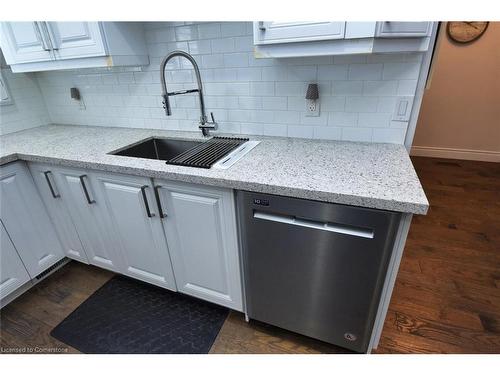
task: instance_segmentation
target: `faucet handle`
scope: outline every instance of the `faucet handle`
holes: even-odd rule
[[[210,116],[211,116],[212,123],[216,123],[214,117],[213,112],[210,112]]]

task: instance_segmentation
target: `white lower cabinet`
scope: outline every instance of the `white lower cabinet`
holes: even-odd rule
[[[69,203],[70,196],[67,195],[65,190],[62,194],[52,171],[53,166],[35,163],[30,163],[29,168],[48,213],[52,220],[67,257],[86,263],[89,263],[86,254],[73,221],[71,217],[70,212],[65,203]]]
[[[163,222],[173,265],[177,287],[181,292],[241,311],[243,310],[239,255],[233,190],[159,180],[155,180],[155,185],[158,190],[160,203],[165,215]]]
[[[2,223],[0,221],[0,260],[1,258],[0,267],[0,301],[10,294],[30,280],[30,277],[10,239]]]
[[[32,162],[30,168],[40,194],[55,224],[67,256],[104,268],[168,289],[181,292],[237,310],[243,311],[242,287],[234,196],[232,189],[219,188],[83,169],[62,167]],[[19,176],[5,173],[2,166],[2,195],[5,191],[17,200],[22,200],[14,195],[21,187],[16,185],[10,192],[5,189]],[[15,212],[12,217],[19,217],[19,222],[25,219],[31,231],[43,230],[38,224]],[[16,207],[23,207],[19,202],[12,205],[2,204],[2,220],[5,206],[14,212]],[[32,242],[23,247],[37,255],[36,243]],[[32,195],[38,197],[39,205],[43,206],[33,183]]]
[[[112,228],[109,220],[105,203],[102,199],[97,199],[95,190],[90,178],[88,170],[70,169],[56,167],[51,169],[54,178],[54,182],[59,192],[64,199],[64,202],[74,224],[90,264],[105,268],[112,271],[119,272],[118,252],[116,248],[115,238],[112,233]]]
[[[32,177],[24,162],[15,162],[0,167],[0,195],[1,199],[0,210],[0,217],[11,239],[29,274],[33,278],[64,257],[63,249],[43,203],[34,184]]]
[[[96,199],[104,201],[111,219],[122,259],[121,273],[171,290],[176,290],[175,282],[166,241],[162,227],[161,221],[156,208],[155,198],[152,189],[151,179],[139,177],[104,173],[91,173],[92,182],[96,184]]]

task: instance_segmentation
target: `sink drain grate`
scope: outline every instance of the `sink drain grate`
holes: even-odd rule
[[[194,147],[167,161],[166,163],[175,165],[195,167],[206,168],[210,168],[213,164],[233,150],[249,140],[248,138],[216,137],[213,138],[199,145]]]

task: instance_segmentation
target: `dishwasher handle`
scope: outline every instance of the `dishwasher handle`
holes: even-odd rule
[[[298,218],[294,216],[290,216],[258,211],[254,211],[253,217],[257,219],[281,223],[296,226],[330,232],[371,239],[374,238],[374,229],[364,228],[342,224],[338,224],[327,222],[321,222]]]

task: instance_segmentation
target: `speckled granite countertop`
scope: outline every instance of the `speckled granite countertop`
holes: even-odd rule
[[[0,165],[16,160],[37,161],[72,167],[80,167],[217,186],[358,206],[418,214],[426,214],[428,207],[428,202],[406,150],[402,145],[262,137],[249,137],[262,142],[228,170],[205,169],[168,165],[163,161],[112,155],[108,153],[151,136],[191,139],[201,138],[201,133],[144,129],[51,125],[0,136]]]

